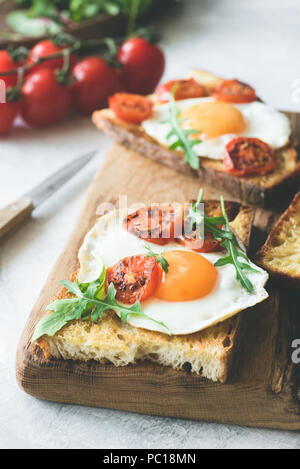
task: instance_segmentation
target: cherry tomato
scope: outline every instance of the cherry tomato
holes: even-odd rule
[[[14,61],[6,50],[0,50],[0,72],[5,72],[16,69],[21,64]],[[11,87],[16,86],[17,82],[17,72],[16,74],[0,76],[0,79],[4,81],[6,85],[6,87]]]
[[[132,94],[126,93],[117,93],[109,98],[109,107],[113,110],[117,117],[127,122],[138,124],[152,115],[153,102],[149,98],[139,95]]]
[[[115,70],[109,66],[107,62],[99,57],[89,57],[77,63],[73,69],[73,74],[76,80],[73,86],[73,94],[75,102],[75,105],[80,112],[84,114],[88,114],[97,109],[99,109],[107,106],[108,101],[108,97],[118,91],[120,84]]]
[[[152,93],[162,76],[165,65],[165,60],[163,52],[156,46],[141,38],[136,37],[128,40],[124,42],[118,52],[118,60],[123,65],[122,74],[125,87],[128,92],[145,95],[146,94]]]
[[[188,200],[183,206],[183,224],[182,235],[175,239],[179,244],[183,245],[188,249],[198,252],[214,252],[222,250],[221,242],[216,240],[209,230],[203,233],[195,222],[192,226],[190,221],[189,214],[191,204],[197,202],[194,200]],[[210,201],[205,203],[204,204],[204,213],[210,217],[218,217],[222,216],[222,210],[220,204],[214,201]],[[233,208],[227,207],[227,213],[230,220],[236,215]],[[221,224],[216,226],[222,228]]]
[[[0,134],[6,133],[10,128],[11,127],[16,116],[19,108],[18,102],[8,101],[5,103],[0,103]]]
[[[157,262],[154,256],[148,258],[143,255],[137,255],[124,258],[113,266],[107,269],[107,286],[112,282],[116,290],[116,300],[126,304],[133,304],[137,301],[144,301],[152,295],[157,287],[159,281],[162,277],[162,271]]]
[[[234,138],[227,144],[223,162],[227,171],[237,176],[252,175],[259,174],[263,175],[275,169],[278,164],[278,162],[276,154],[272,147],[263,141],[257,138],[237,137],[239,138]]]
[[[217,99],[221,101],[236,103],[246,103],[254,101],[257,99],[255,90],[251,86],[240,81],[236,79],[226,80],[223,81],[212,89],[211,95]]]
[[[203,239],[200,234],[200,230],[195,230],[184,234],[175,240],[180,244],[183,245],[188,249],[198,252],[213,252],[221,250],[222,248],[219,241],[216,240],[210,232],[206,232]]]
[[[159,101],[163,103],[168,102],[170,98],[170,94],[176,83],[178,83],[175,94],[175,100],[187,99],[191,98],[202,97],[206,95],[205,88],[200,84],[193,79],[188,79],[184,80],[172,80],[158,86],[155,93]]]
[[[43,58],[58,53],[68,46],[58,46],[54,44],[51,40],[44,40],[37,43],[32,49],[28,58],[27,64],[33,64],[37,62],[39,58]],[[40,63],[31,69],[31,72],[36,71],[47,68],[58,69],[62,68],[63,64],[63,57],[59,57],[59,58],[47,60],[47,61]],[[72,68],[75,64],[77,60],[77,57],[75,53],[70,53],[70,67]]]
[[[67,114],[71,106],[71,98],[72,94],[69,86],[58,83],[53,69],[43,69],[28,75],[22,88],[23,99],[21,101],[21,115],[26,122],[34,126],[44,126],[56,122]]]
[[[123,227],[130,233],[146,241],[161,245],[165,244],[176,236],[181,232],[182,219],[181,214],[177,213],[173,208],[155,206],[153,207],[144,207],[129,215],[123,220]]]

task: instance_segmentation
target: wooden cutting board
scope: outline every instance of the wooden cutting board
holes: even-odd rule
[[[299,313],[300,293],[277,286],[270,286],[270,298],[257,308],[242,312],[241,330],[238,350],[229,381],[225,384],[214,383],[184,371],[177,371],[151,363],[145,363],[117,368],[112,365],[103,365],[92,361],[88,363],[57,360],[46,361],[37,347],[29,344],[36,323],[44,313],[46,307],[59,289],[58,281],[69,277],[76,267],[78,250],[87,231],[95,223],[97,208],[101,203],[106,202],[118,205],[119,194],[127,195],[129,204],[136,202],[180,202],[196,196],[199,189],[199,181],[180,174],[115,144],[111,149],[90,187],[86,202],[66,247],[52,270],[27,322],[19,343],[16,364],[17,381],[24,391],[38,398],[60,402],[102,407],[158,415],[281,429],[300,429],[300,367],[291,362],[292,340],[300,337],[300,317]],[[255,227],[252,239],[252,250],[256,249],[278,216],[278,211],[265,211],[257,209],[255,219]],[[204,186],[206,198],[219,196],[217,189]],[[291,113],[292,120],[300,137],[300,116]]]

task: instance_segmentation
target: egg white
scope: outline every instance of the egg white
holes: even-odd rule
[[[190,334],[206,328],[266,299],[269,295],[264,288],[268,278],[267,272],[251,263],[258,273],[246,273],[254,288],[254,294],[249,294],[237,281],[234,268],[231,264],[217,268],[219,274],[217,282],[213,291],[205,297],[190,301],[178,302],[169,302],[153,297],[143,302],[142,307],[144,313],[157,321],[164,322],[174,335],[185,334]],[[163,246],[147,243],[130,234],[121,227],[116,216],[117,212],[113,212],[100,218],[94,227],[87,234],[78,254],[80,265],[78,278],[80,282],[91,282],[99,277],[104,267],[111,266],[126,257],[139,254],[145,254],[144,244],[148,244],[156,252],[162,252],[170,250],[186,250],[183,246],[173,241]],[[133,326],[166,333],[160,326],[147,319],[136,316],[130,315],[127,320]],[[214,264],[224,253],[201,253],[201,255]]]
[[[226,144],[233,138],[237,136],[253,137],[261,139],[275,149],[280,148],[288,143],[291,132],[291,127],[288,119],[284,114],[261,102],[255,101],[251,103],[235,104],[229,103],[241,112],[246,122],[247,127],[241,134],[224,134],[219,137],[205,140],[193,147],[196,154],[203,157],[207,157],[213,159],[223,159]],[[168,146],[172,144],[177,138],[173,137],[168,140],[167,136],[171,129],[169,123],[161,123],[169,119],[169,103],[155,105],[151,118],[142,122],[142,125],[147,134],[159,141],[161,143]],[[209,102],[215,101],[215,98],[196,98],[176,101],[176,106],[180,112],[198,103]]]

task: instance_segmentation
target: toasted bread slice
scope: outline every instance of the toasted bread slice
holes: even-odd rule
[[[65,359],[88,361],[92,359],[102,363],[110,362],[116,366],[123,366],[147,360],[176,369],[182,369],[189,370],[214,381],[225,382],[228,377],[235,347],[240,323],[240,314],[235,315],[224,321],[199,332],[188,335],[172,336],[135,327],[122,323],[117,315],[113,312],[107,312],[96,325],[91,322],[73,321],[67,325],[52,337],[44,336],[37,342],[46,358]],[[231,226],[245,246],[248,247],[254,213],[252,208],[227,201],[226,206],[229,217],[232,221]],[[219,203],[214,201],[208,201],[205,205],[215,212],[218,207]],[[57,298],[67,298],[66,290],[62,290]]]
[[[298,192],[294,198],[291,204],[281,217],[278,222],[271,231],[265,243],[256,256],[256,262],[260,265],[276,278],[281,279],[292,285],[300,287],[300,192]]]
[[[194,170],[184,162],[184,153],[177,150],[170,150],[168,146],[162,144],[147,134],[142,126],[127,123],[117,118],[113,111],[108,109],[93,112],[92,120],[97,127],[118,142],[126,147],[160,163],[171,167],[189,176],[198,177],[206,184],[216,186],[242,201],[267,207],[275,198],[279,198],[287,192],[292,193],[296,191],[300,184],[300,162],[295,148],[296,141],[291,139],[288,145],[276,151],[280,165],[272,172],[264,175],[242,177],[234,176],[226,171],[222,161],[201,157],[201,164],[199,170]],[[189,74],[204,85],[208,93],[213,86],[223,80],[210,72],[195,70]]]

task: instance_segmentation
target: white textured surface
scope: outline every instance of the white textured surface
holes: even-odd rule
[[[22,393],[15,383],[14,360],[17,341],[30,310],[44,283],[51,267],[61,251],[70,233],[85,197],[87,185],[109,146],[109,140],[97,132],[86,118],[79,118],[63,123],[58,127],[41,131],[18,130],[0,141],[0,205],[4,205],[29,189],[50,173],[85,150],[99,146],[99,158],[94,161],[36,212],[34,218],[0,247],[0,447],[7,448],[137,448],[300,448],[300,433],[265,430],[143,416],[115,411],[71,406],[42,402]],[[293,86],[300,86],[300,65],[297,54],[300,37],[300,3],[296,0],[204,0],[187,0],[179,13],[170,14],[169,22],[160,27],[164,34],[163,46],[167,55],[167,78],[179,77],[183,71],[196,66],[212,70],[229,77],[238,77],[253,84],[264,99],[271,104],[284,109],[299,110],[300,104],[296,102],[297,93]]]

